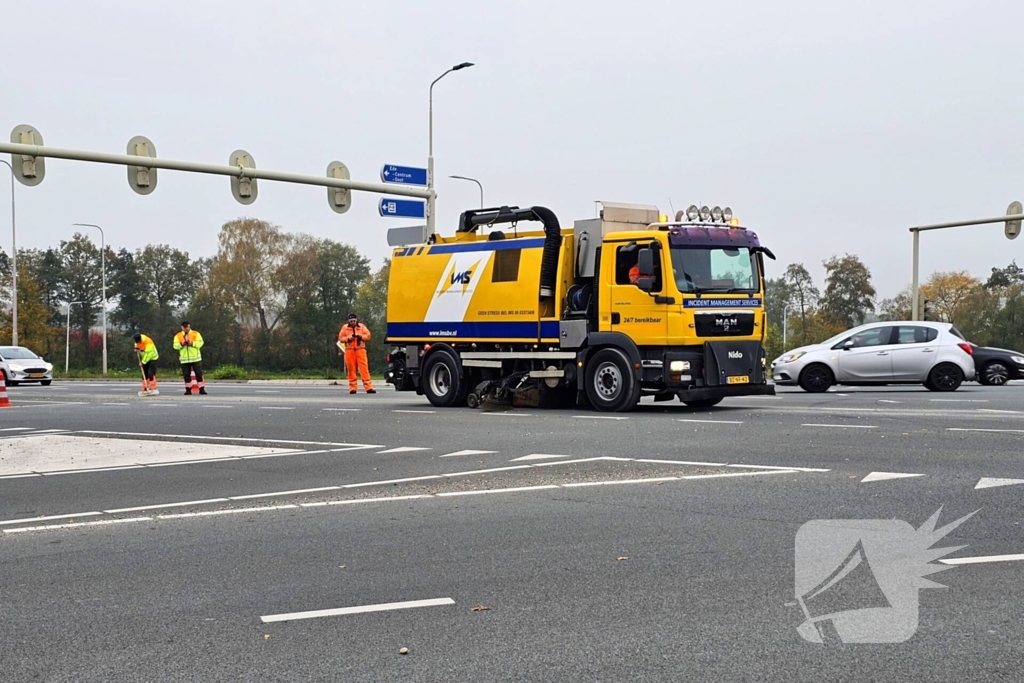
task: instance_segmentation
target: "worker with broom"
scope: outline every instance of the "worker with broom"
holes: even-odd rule
[[[158,351],[152,338],[140,333],[134,334],[135,349],[139,365],[142,372],[143,384],[139,396],[159,395],[159,391],[157,387],[156,370],[156,362],[159,357]]]

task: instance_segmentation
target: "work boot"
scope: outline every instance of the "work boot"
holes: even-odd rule
[[[185,391],[185,395],[188,396],[192,395],[191,394],[191,390],[190,389],[186,389]]]
[[[200,388],[199,393],[199,394],[203,395],[207,395],[207,390],[206,392],[205,388]]]
[[[351,391],[350,389],[350,394],[356,394],[357,392],[357,390],[353,389]]]
[[[375,389],[371,388],[365,391],[368,394],[374,394],[376,393]]]

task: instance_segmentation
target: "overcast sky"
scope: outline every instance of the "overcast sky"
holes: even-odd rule
[[[858,253],[871,269],[880,296],[891,296],[911,279],[911,225],[1001,214],[1012,199],[1024,200],[1024,47],[1012,31],[1024,24],[1024,2],[971,0],[708,2],[572,0],[406,1],[270,0],[187,2],[4,0],[4,23],[21,27],[0,42],[0,136],[22,122],[39,128],[47,145],[122,153],[133,134],[152,138],[160,157],[225,164],[232,150],[246,148],[261,168],[323,175],[329,161],[342,160],[356,179],[377,181],[382,163],[426,166],[428,84],[452,64],[471,60],[475,67],[450,74],[434,88],[438,232],[452,234],[459,211],[478,205],[478,187],[446,176],[467,174],[484,183],[486,204],[548,205],[565,225],[594,215],[594,200],[655,204],[665,213],[696,203],[727,205],[779,256],[767,274],[777,276],[789,262],[804,262],[821,285],[823,258]],[[125,168],[48,159],[46,180],[35,189],[17,185],[19,246],[44,248],[71,236],[74,222],[101,223],[111,244],[133,248],[165,240],[195,256],[215,254],[218,229],[227,220],[249,214],[300,231],[354,244],[378,266],[387,254],[386,228],[410,223],[377,216],[378,195],[354,193],[352,210],[341,216],[328,209],[325,189],[261,181],[257,203],[244,207],[231,197],[228,178],[161,171],[156,192],[145,198],[129,190]],[[1000,224],[927,233],[922,238],[922,273],[964,268],[979,276],[1024,256],[1024,240],[1006,241]],[[10,252],[9,214],[0,210],[0,243]],[[7,181],[0,183],[0,208],[7,203]]]

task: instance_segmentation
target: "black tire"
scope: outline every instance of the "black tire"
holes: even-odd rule
[[[1006,364],[998,360],[987,363],[978,373],[978,379],[981,384],[992,386],[1003,386],[1008,382],[1010,371]]]
[[[50,386],[52,382],[52,380],[44,380],[40,382],[41,386]]]
[[[476,393],[471,392],[467,396],[466,403],[469,408],[476,408],[480,405],[481,399]]]
[[[632,410],[640,401],[641,387],[634,377],[632,365],[626,355],[618,348],[605,348],[596,351],[587,364],[585,382],[587,396],[593,408],[602,412],[624,412]]]
[[[444,349],[439,349],[431,354],[424,363],[422,374],[422,390],[432,405],[439,407],[450,407],[464,404],[469,385],[461,375],[459,363],[452,353]]]
[[[722,396],[717,398],[688,401],[682,401],[687,406],[693,408],[709,408],[715,406],[723,400]]]
[[[950,392],[959,388],[965,378],[963,372],[957,365],[950,363],[940,363],[931,370],[926,381],[925,386],[934,391]]]
[[[802,370],[799,377],[799,386],[805,391],[812,393],[820,393],[825,392],[834,384],[835,378],[830,368],[824,364],[818,363],[813,363]]]

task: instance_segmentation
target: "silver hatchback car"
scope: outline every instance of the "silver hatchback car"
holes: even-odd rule
[[[865,324],[851,329],[822,342],[788,351],[770,364],[773,381],[779,385],[797,385],[809,392],[824,392],[835,384],[846,385],[922,384],[932,391],[956,391],[964,380],[975,378],[975,368],[971,346],[950,323],[915,321],[891,321]]]

